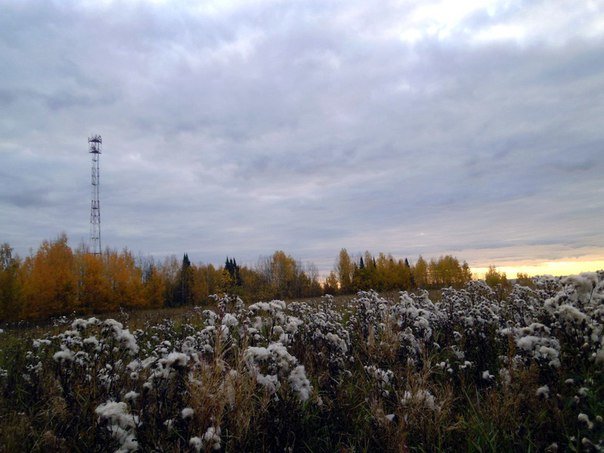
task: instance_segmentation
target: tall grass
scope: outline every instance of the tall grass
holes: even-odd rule
[[[116,319],[72,319],[54,327],[25,330],[14,329],[0,334],[0,451],[546,451],[595,451],[602,448],[604,403],[602,372],[603,362],[604,272],[569,278],[536,279],[533,288],[515,286],[501,298],[487,286],[473,281],[462,290],[444,289],[436,302],[426,293],[385,298],[374,292],[362,292],[348,301],[336,301],[329,296],[310,302],[263,302],[247,306],[235,296],[218,299],[214,308],[179,310],[177,318],[121,314]]]

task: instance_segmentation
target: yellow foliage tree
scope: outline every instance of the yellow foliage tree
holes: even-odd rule
[[[338,277],[339,283],[340,292],[347,293],[353,290],[352,286],[354,271],[354,267],[351,259],[346,249],[342,248],[339,254],[338,259],[336,266],[336,272]]]
[[[520,285],[530,287],[534,287],[535,285],[532,278],[526,273],[517,273],[516,278],[516,283]]]
[[[101,256],[95,255],[82,248],[76,254],[76,258],[78,266],[79,282],[78,289],[79,287],[78,295],[81,307],[83,311],[88,312],[101,311],[110,307],[112,294],[110,286],[105,274],[104,263]]]
[[[330,294],[332,295],[337,294],[338,290],[338,284],[339,286],[338,278],[334,271],[331,271],[327,278],[326,279],[324,285],[324,291],[326,294]]]
[[[507,277],[505,272],[498,272],[495,266],[491,265],[485,274],[485,282],[490,286],[494,288],[498,286],[506,286],[508,282]]]
[[[71,249],[67,243],[67,238],[66,234],[62,234],[54,241],[44,241],[35,255],[27,258],[22,266],[23,314],[24,318],[40,318],[69,313],[78,309],[77,289],[78,285],[74,256]]]
[[[143,276],[143,281],[145,300],[145,305],[149,308],[161,308],[164,304],[166,288],[166,282],[163,275],[152,262],[144,271]]]
[[[12,321],[18,319],[21,311],[21,305],[19,281],[19,269],[21,264],[19,259],[13,255],[13,250],[7,242],[0,246],[0,320],[7,321]]]
[[[136,266],[135,260],[130,251],[127,249],[120,253],[108,249],[103,255],[106,268],[106,275],[111,293],[111,297],[107,309],[114,310],[119,307],[130,308],[144,308],[145,302],[142,279],[142,272],[140,268]]]
[[[428,265],[425,259],[420,255],[412,271],[414,279],[415,285],[419,288],[425,288],[428,283]]]

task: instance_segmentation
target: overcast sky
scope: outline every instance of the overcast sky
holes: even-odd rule
[[[604,259],[604,1],[486,1],[482,0],[418,1],[209,1],[205,2],[19,1],[0,0],[0,242],[9,242],[21,256],[64,231],[73,246],[89,240],[90,162],[87,137],[102,134],[101,179],[102,245],[157,256],[188,253],[194,261],[222,263],[227,255],[249,264],[280,249],[329,271],[341,247],[355,253],[365,250],[390,252],[399,257],[436,256],[451,253],[475,266],[564,259]]]

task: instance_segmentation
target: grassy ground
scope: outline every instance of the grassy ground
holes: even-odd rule
[[[171,309],[108,314],[96,321],[57,320],[52,324],[10,327],[0,337],[0,451],[301,451],[595,451],[602,448],[604,401],[601,352],[604,280],[600,275],[588,292],[582,282],[538,281],[534,289],[516,287],[502,300],[489,288],[474,283],[464,290],[410,295],[363,293],[353,296],[245,306],[227,297],[211,307]]]

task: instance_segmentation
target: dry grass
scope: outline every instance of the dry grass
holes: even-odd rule
[[[0,451],[113,451],[128,444],[128,434],[135,438],[140,451],[210,451],[214,449],[230,451],[524,451],[550,448],[596,450],[604,429],[597,417],[604,411],[602,365],[576,358],[584,347],[569,336],[535,304],[535,319],[549,323],[552,337],[559,328],[561,367],[553,367],[517,347],[516,337],[502,335],[498,319],[486,319],[498,302],[479,301],[486,288],[471,289],[468,298],[462,292],[443,294],[442,306],[428,301],[421,295],[399,300],[392,293],[383,299],[374,293],[295,302],[288,305],[240,307],[234,299],[217,303],[211,312],[188,308],[113,314],[130,331],[97,322],[78,330],[67,324],[11,329],[0,336],[0,391]],[[121,419],[102,418],[99,408],[110,402],[120,403]],[[308,396],[300,392],[300,379],[291,371],[301,364],[313,390]],[[137,349],[128,349],[126,339],[133,332]],[[61,363],[56,353],[74,352],[70,359]],[[512,326],[514,312],[499,311]],[[580,412],[588,416],[592,427],[578,419]],[[33,338],[48,340],[33,347]],[[538,394],[537,389],[547,385],[548,392]],[[601,321],[590,314],[594,327]],[[281,345],[272,351],[268,345]]]

